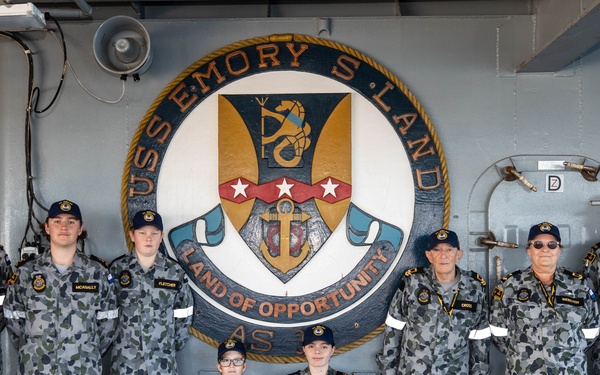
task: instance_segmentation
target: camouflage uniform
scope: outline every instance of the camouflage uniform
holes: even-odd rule
[[[5,254],[4,248],[0,244],[0,305],[3,305],[6,293],[6,289],[9,278],[13,272],[10,259],[6,253]],[[2,332],[6,325],[3,309],[0,309],[0,332]],[[1,345],[0,348],[0,375],[2,374],[2,356]]]
[[[309,367],[308,367],[303,370],[300,370],[290,374],[288,375],[311,375],[310,370],[309,372]],[[326,374],[324,375],[346,375],[348,374],[338,371],[335,370],[330,367],[328,367],[328,370]]]
[[[491,313],[492,340],[499,350],[506,355],[507,363],[506,374],[587,374],[586,356],[583,352],[598,334],[598,319],[595,301],[588,294],[589,290],[582,276],[559,267],[555,273],[553,288],[547,286],[545,294],[540,282],[531,268],[513,273],[505,277],[500,285],[494,289]]]
[[[118,333],[112,351],[112,374],[177,374],[176,358],[175,353],[182,348],[189,337],[189,327],[191,323],[193,307],[193,298],[184,272],[177,262],[158,253],[153,267],[145,271],[137,261],[136,255],[133,253],[116,258],[110,266],[111,272],[115,275],[118,292],[118,299],[121,312]]]
[[[478,274],[456,268],[461,277],[457,284],[446,292],[435,278],[433,267],[415,268],[408,270],[390,305],[386,322],[383,349],[376,357],[379,368],[378,374],[388,375],[403,374],[451,374],[455,375],[478,374],[489,374],[490,370],[488,359],[490,344],[490,334],[488,322],[488,306],[484,281]],[[438,298],[438,290],[445,305],[445,310]]]
[[[72,374],[100,375],[102,371],[101,357],[112,341],[117,322],[118,311],[115,290],[112,279],[105,266],[76,251],[73,262],[62,276],[52,262],[51,251],[18,263],[17,270],[11,278],[4,306],[4,311],[11,340],[18,349],[20,356],[20,373],[29,375]]]
[[[600,242],[591,247],[591,251],[587,253],[586,257],[584,259],[584,265],[582,272],[595,292],[596,302],[598,301],[598,294],[600,290],[600,259],[598,258],[600,255]],[[591,353],[591,359],[590,363],[592,368],[589,370],[593,374],[600,374],[600,340],[594,344]]]

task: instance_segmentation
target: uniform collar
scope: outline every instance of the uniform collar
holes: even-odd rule
[[[155,262],[152,268],[167,268],[165,256],[159,251],[156,257]],[[129,253],[128,258],[128,265],[132,266],[136,265],[140,267],[135,251],[136,250],[134,250]]]
[[[68,266],[67,267],[67,268],[71,267],[80,269],[84,268],[85,265],[84,256],[80,251],[78,248],[75,253],[74,259],[72,264]],[[43,261],[44,265],[55,265],[52,261],[51,251],[49,250],[45,252],[44,253],[42,257]]]

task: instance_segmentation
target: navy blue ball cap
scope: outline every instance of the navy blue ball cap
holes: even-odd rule
[[[82,217],[81,212],[78,205],[68,200],[62,200],[53,203],[48,211],[47,215],[47,219],[54,218],[61,214],[70,214],[77,218],[82,223]]]
[[[446,229],[441,229],[431,234],[430,233],[428,244],[428,250],[432,249],[436,246],[441,243],[447,243],[456,248],[460,249],[459,241],[457,234],[453,231]]]
[[[529,233],[528,237],[528,241],[532,240],[536,237],[541,234],[549,234],[555,237],[558,242],[561,242],[560,232],[558,227],[548,222],[542,222],[531,227]]]
[[[335,346],[333,331],[329,328],[323,325],[316,325],[305,329],[304,333],[303,346],[310,344],[315,341],[322,340],[333,346]]]
[[[147,225],[151,225],[162,231],[162,219],[158,213],[158,212],[150,210],[143,210],[137,212],[133,218],[133,220],[131,223],[131,229],[135,230],[146,226]]]
[[[137,212],[134,217],[132,223],[132,229],[134,230],[142,228],[142,227],[150,225],[155,227],[161,231],[163,230],[163,225],[161,216],[157,212],[150,210],[143,210]]]
[[[232,350],[238,351],[240,353],[245,357],[246,357],[246,350],[245,345],[241,342],[234,339],[228,339],[219,345],[218,350],[218,355],[217,360],[220,360],[225,353]]]

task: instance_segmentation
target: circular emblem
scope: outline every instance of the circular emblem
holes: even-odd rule
[[[551,230],[551,227],[552,225],[546,222],[545,222],[541,224],[540,225],[540,229],[542,232],[546,232]]]
[[[518,300],[522,302],[524,302],[530,299],[531,293],[532,292],[528,289],[526,288],[522,288],[518,291],[517,296]]]
[[[442,230],[438,231],[436,236],[438,240],[442,240],[440,241],[447,239],[448,235],[448,232],[445,230]]]
[[[44,291],[46,287],[46,281],[44,276],[40,274],[37,274],[32,281],[32,286],[35,291],[40,292]]]
[[[72,207],[72,206],[71,202],[65,200],[60,203],[60,209],[63,211],[67,212],[71,211]]]
[[[234,348],[236,343],[236,341],[232,339],[230,339],[225,342],[225,348],[230,349]]]
[[[125,270],[123,271],[122,271],[119,277],[119,282],[122,287],[128,287],[131,283],[131,274],[129,271]]]
[[[322,336],[324,334],[325,330],[326,329],[322,326],[317,326],[313,328],[313,332],[315,336]]]
[[[420,304],[425,305],[423,304],[428,304],[430,301],[430,292],[428,288],[421,288],[418,294],[418,300]]]
[[[397,77],[365,55],[346,46],[327,40],[300,35],[275,35],[238,42],[207,55],[180,74],[152,104],[133,137],[123,179],[123,223],[126,234],[133,214],[145,207],[160,212],[165,220],[165,251],[180,262],[196,294],[194,309],[205,312],[191,324],[194,335],[214,346],[235,334],[248,338],[248,358],[262,361],[272,357],[281,363],[303,360],[298,334],[306,327],[320,323],[344,335],[336,335],[336,352],[341,353],[362,344],[382,331],[388,305],[406,268],[426,265],[418,239],[448,224],[449,189],[444,155],[434,128],[421,105]]]
[[[155,216],[153,212],[151,211],[147,211],[145,212],[143,217],[146,222],[153,222]]]

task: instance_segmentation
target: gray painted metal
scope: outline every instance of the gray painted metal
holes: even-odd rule
[[[600,21],[600,1],[588,1],[584,7],[579,4],[557,0],[542,1],[541,10],[537,12],[535,36],[532,44],[534,48],[533,54],[517,66],[517,72],[557,72],[578,58],[584,55],[597,45],[600,38],[600,29],[597,25]],[[556,27],[561,27],[557,31]]]
[[[579,219],[581,203],[574,194],[563,204],[552,205],[553,211],[542,211],[539,206],[549,198],[547,193],[518,192],[524,198],[509,207],[525,206],[518,210],[507,208],[503,201],[513,197],[513,189],[522,189],[517,182],[503,182],[496,168],[500,160],[535,160],[547,155],[573,159],[600,160],[600,133],[597,129],[597,120],[600,116],[600,51],[576,60],[575,66],[558,74],[514,74],[513,69],[529,42],[516,37],[518,30],[532,30],[532,19],[528,16],[492,17],[414,17],[332,18],[331,39],[356,49],[383,65],[404,82],[425,108],[439,135],[447,158],[451,191],[451,228],[457,232],[466,254],[460,266],[491,276],[489,257],[501,252],[513,254],[520,249],[484,249],[475,240],[490,229],[501,239],[510,239],[508,227],[515,224],[520,237],[536,218],[532,214],[568,225],[572,237],[569,249],[589,246],[597,235],[597,207],[586,207],[585,215]],[[83,91],[70,70],[56,105],[48,112],[33,118],[33,168],[35,191],[43,205],[67,196],[80,204],[89,234],[86,250],[110,261],[122,253],[126,246],[120,218],[121,176],[130,141],[140,121],[160,91],[188,66],[213,51],[234,42],[261,35],[284,33],[317,34],[318,19],[287,19],[147,20],[143,22],[150,34],[155,51],[153,64],[138,82],[126,81],[123,101],[113,105],[98,102]],[[0,37],[0,239],[15,262],[26,222],[25,171],[23,138],[27,70],[23,53],[13,41]],[[82,83],[95,94],[107,98],[117,98],[122,91],[119,79],[104,73],[94,61],[91,46],[99,21],[63,24],[70,62]],[[62,67],[59,45],[49,32],[33,32],[20,35],[31,46],[36,65],[35,84],[41,87],[41,107],[48,103],[57,86]],[[193,337],[178,355],[181,375],[189,375],[215,371],[216,349]],[[339,370],[370,373],[375,370],[374,355],[381,347],[381,337],[376,338],[352,351],[333,357],[332,365]],[[276,365],[250,361],[247,374],[274,375],[292,372],[305,364]],[[5,373],[16,373],[16,354],[2,333],[2,352]],[[588,189],[589,198],[600,199],[597,184],[584,181],[574,172],[566,172],[568,184]],[[534,167],[513,162],[515,166],[539,185]],[[520,268],[523,260],[506,257],[502,271]],[[494,374],[502,374],[501,358],[495,354]],[[590,231],[585,237],[575,238],[575,233],[584,229]],[[497,175],[486,177],[488,169]]]

